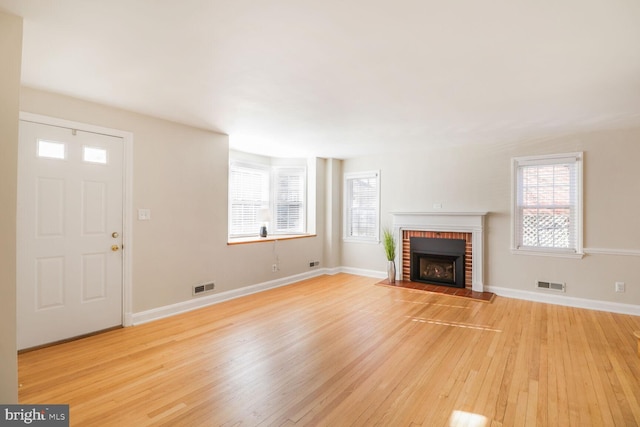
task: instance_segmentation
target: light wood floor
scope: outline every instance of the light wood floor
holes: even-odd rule
[[[155,425],[178,426],[291,426],[295,425],[362,426],[525,426],[640,426],[640,364],[632,331],[640,329],[640,318],[495,297],[494,303],[477,302],[453,297],[374,285],[378,280],[343,274],[320,277],[181,315],[19,355],[20,403],[70,403],[72,426],[134,426]]]

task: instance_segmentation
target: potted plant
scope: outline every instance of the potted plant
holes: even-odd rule
[[[396,273],[395,259],[396,253],[396,245],[393,234],[390,230],[385,228],[383,231],[383,245],[388,262],[387,269],[388,279],[389,283],[395,283]]]

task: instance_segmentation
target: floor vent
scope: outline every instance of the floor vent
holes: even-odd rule
[[[565,292],[565,284],[563,283],[556,283],[544,281],[537,281],[536,284],[537,284],[537,288],[540,289],[551,290],[561,292]]]
[[[212,292],[215,288],[215,284],[216,283],[213,282],[209,283],[197,285],[194,285],[192,289],[192,295],[197,296],[195,295],[200,295],[206,293]]]

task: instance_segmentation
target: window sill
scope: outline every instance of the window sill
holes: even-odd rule
[[[511,253],[515,255],[524,255],[543,256],[565,258],[577,259],[581,259],[584,257],[584,253],[580,252],[570,252],[547,250],[523,249],[518,249],[512,248]]]
[[[316,237],[316,234],[299,234],[297,235],[269,235],[263,238],[258,236],[253,236],[237,238],[229,238],[227,244],[228,245],[234,245],[255,243],[270,242],[285,240],[291,240],[312,237]]]
[[[357,243],[372,244],[376,244],[376,245],[380,243],[380,239],[362,239],[346,237],[343,237],[343,242],[348,243]]]

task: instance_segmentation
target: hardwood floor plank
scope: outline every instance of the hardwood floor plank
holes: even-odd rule
[[[397,426],[449,426],[456,422],[488,426],[534,425],[539,426],[640,425],[640,364],[632,331],[640,330],[638,317],[571,308],[497,297],[490,303],[395,287],[376,286],[377,279],[342,274],[320,277],[134,327],[120,329],[19,355],[20,403],[69,403],[71,425],[138,426],[294,426],[312,425]]]
[[[562,344],[564,340],[564,320],[560,318],[560,311],[548,308],[549,314],[548,333],[549,337],[548,344],[548,369],[546,378],[541,376],[542,379],[547,381],[548,394],[547,413],[549,425],[569,425],[569,415],[568,398],[565,379],[566,377],[564,365],[564,360],[562,356]],[[540,400],[541,405],[545,404],[544,400]]]

